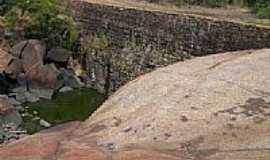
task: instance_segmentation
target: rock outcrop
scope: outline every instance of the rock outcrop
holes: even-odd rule
[[[198,58],[188,61],[178,63],[155,71],[149,74],[140,77],[124,86],[115,93],[84,123],[72,123],[45,131],[21,140],[15,143],[0,147],[0,160],[119,160],[232,160],[269,160],[270,154],[270,49],[253,51],[245,51],[233,53],[228,53]]]

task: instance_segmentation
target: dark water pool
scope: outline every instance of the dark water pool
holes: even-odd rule
[[[55,96],[52,100],[43,100],[36,103],[31,103],[25,104],[25,111],[24,122],[22,126],[24,128],[31,134],[39,131],[45,128],[40,125],[40,120],[39,118],[43,119],[53,125],[64,123],[69,121],[80,120],[84,120],[90,116],[105,100],[106,98],[104,95],[100,94],[95,90],[91,89],[82,89],[64,93],[60,93]]]

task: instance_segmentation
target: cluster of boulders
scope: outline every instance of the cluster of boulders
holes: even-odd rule
[[[75,73],[73,63],[74,65],[74,60],[72,58],[72,52],[62,48],[57,48],[47,49],[43,43],[37,40],[28,40],[16,44],[9,52],[0,49],[0,95],[5,98],[0,99],[0,143],[6,141],[10,141],[10,139],[19,138],[18,134],[25,134],[25,131],[18,130],[22,120],[20,113],[23,109],[22,104],[29,102],[36,102],[42,99],[46,99],[50,100],[55,92],[67,92],[77,88],[84,86],[79,77]],[[49,124],[41,120],[42,126],[50,126]],[[11,117],[12,117],[7,119],[4,117]]]
[[[22,119],[19,113],[18,108],[14,107],[12,99],[9,99],[8,96],[0,96],[0,144],[5,142],[6,143],[10,142],[10,141],[18,139],[21,137],[26,135],[26,131],[20,128],[19,127],[22,122]]]

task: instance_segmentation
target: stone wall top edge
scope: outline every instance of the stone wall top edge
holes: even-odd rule
[[[249,23],[231,20],[219,19],[218,18],[201,15],[196,14],[192,14],[181,12],[174,12],[168,11],[168,12],[157,10],[149,10],[140,8],[136,8],[131,6],[124,6],[126,7],[109,4],[106,4],[94,3],[83,0],[72,0],[73,4],[74,2],[81,7],[85,7],[90,6],[94,7],[95,6],[99,8],[114,9],[114,10],[123,11],[139,11],[148,13],[172,16],[182,16],[204,20],[212,21],[214,23],[216,22],[236,24],[237,25],[241,25],[249,27],[254,27],[269,30],[270,33],[270,26],[266,26],[252,23]]]

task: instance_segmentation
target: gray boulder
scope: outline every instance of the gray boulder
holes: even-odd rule
[[[58,89],[62,86],[62,82],[58,80],[59,75],[60,73],[54,64],[48,64],[40,66],[34,68],[26,74],[27,80],[28,80],[28,84],[30,88],[53,89]]]
[[[5,51],[0,48],[0,73],[3,73],[12,59],[13,59],[13,57]]]
[[[50,50],[47,55],[47,59],[49,59],[51,61],[58,63],[67,63],[72,54],[72,52],[68,50],[61,48],[54,48]]]
[[[47,128],[51,127],[51,124],[48,122],[42,119],[41,118],[39,122],[40,124],[40,125]]]
[[[75,75],[73,71],[68,70],[61,68],[60,71],[60,76],[59,76],[62,81],[65,86],[68,86],[72,88],[79,88],[83,87],[83,84],[79,78]]]

